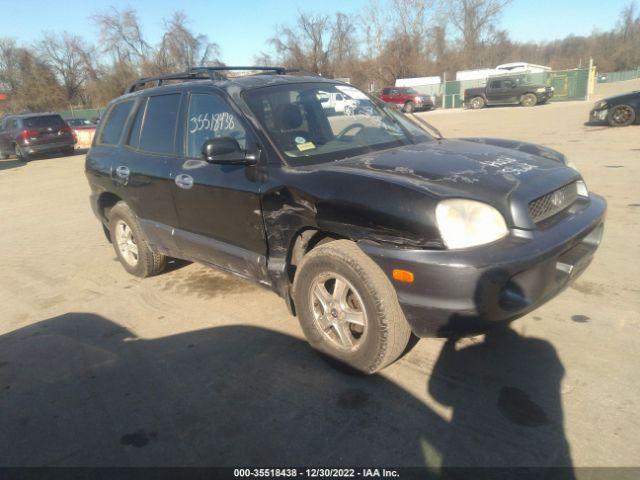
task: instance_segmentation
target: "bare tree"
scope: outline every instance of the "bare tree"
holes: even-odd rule
[[[467,68],[481,66],[483,59],[479,58],[478,54],[482,47],[492,42],[495,38],[497,31],[497,24],[504,9],[510,2],[510,0],[448,0],[449,16],[452,24],[462,38],[462,49]]]
[[[152,49],[143,36],[141,28],[136,11],[130,8],[119,10],[113,6],[110,11],[96,14],[91,17],[100,30],[100,39],[103,51],[111,55],[116,62],[142,63],[149,60],[152,53]]]
[[[13,112],[32,111],[39,111],[58,108],[65,104],[64,90],[59,84],[54,73],[50,68],[28,49],[17,46],[13,40],[0,39],[0,83],[9,88],[9,94],[8,109]]]
[[[157,55],[157,64],[168,71],[187,70],[192,67],[213,63],[219,63],[220,49],[218,44],[210,41],[206,35],[197,35],[188,28],[188,20],[185,12],[175,12],[171,18],[165,22],[165,31]]]
[[[85,50],[83,46],[84,42],[78,37],[65,32],[58,34],[49,32],[42,35],[42,39],[36,45],[36,50],[43,62],[50,66],[60,80],[65,90],[67,101],[72,104],[87,103],[84,87],[93,69],[90,53]]]
[[[299,13],[295,27],[278,27],[277,34],[269,41],[275,50],[278,59],[287,66],[300,68],[320,74],[327,74],[329,69],[329,49],[331,30],[330,18],[326,15],[319,15]]]

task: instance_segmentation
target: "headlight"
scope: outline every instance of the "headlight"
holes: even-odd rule
[[[489,243],[503,237],[509,233],[503,216],[494,208],[487,204],[471,200],[461,199],[448,199],[440,202],[436,208],[436,220],[443,240],[447,248],[454,249],[465,248]]]
[[[602,100],[597,102],[596,102],[594,106],[594,110],[600,110],[605,109],[607,108],[607,104],[606,101]]]
[[[536,91],[538,93],[542,93],[546,92],[546,88],[544,87],[539,87],[541,88],[537,88]]]
[[[588,190],[586,184],[583,180],[579,180],[578,182],[577,180],[577,192],[580,196],[589,198],[589,195]]]

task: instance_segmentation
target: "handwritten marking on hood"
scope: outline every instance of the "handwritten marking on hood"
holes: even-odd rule
[[[483,164],[483,165],[496,168],[498,173],[518,175],[539,168],[538,166],[529,164],[510,157],[501,155],[494,159],[490,160],[480,160],[479,163]]]

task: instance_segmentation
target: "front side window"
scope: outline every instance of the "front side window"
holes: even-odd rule
[[[144,121],[140,132],[139,149],[148,152],[164,154],[170,154],[174,152],[174,142],[181,94],[172,94],[153,96],[149,97],[147,101],[146,111],[144,115]]]
[[[326,83],[302,83],[260,88],[245,93],[245,100],[272,140],[290,164],[298,164],[321,161],[329,161],[377,150],[415,143],[431,139],[426,135],[415,135],[389,111],[380,107],[361,91],[351,86]],[[340,105],[322,101],[327,98],[336,98],[339,94],[344,98]]]
[[[500,87],[500,81],[496,80],[497,81],[492,81],[490,84],[490,88],[493,89],[499,89]]]
[[[200,158],[202,145],[209,139],[225,137],[231,137],[238,141],[241,149],[247,150],[247,132],[235,114],[226,102],[218,95],[193,93],[190,97],[186,131],[187,139],[186,145],[188,158]]]
[[[99,138],[99,143],[106,144],[116,145],[119,141],[122,132],[127,118],[133,105],[133,101],[127,101],[114,105],[109,113]]]

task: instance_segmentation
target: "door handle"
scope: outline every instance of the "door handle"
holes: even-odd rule
[[[116,169],[116,174],[119,178],[126,179],[130,176],[130,171],[128,167],[124,166],[118,166]]]
[[[190,175],[184,174],[178,174],[174,180],[177,186],[184,189],[190,189],[194,184],[193,176],[192,178]]]

